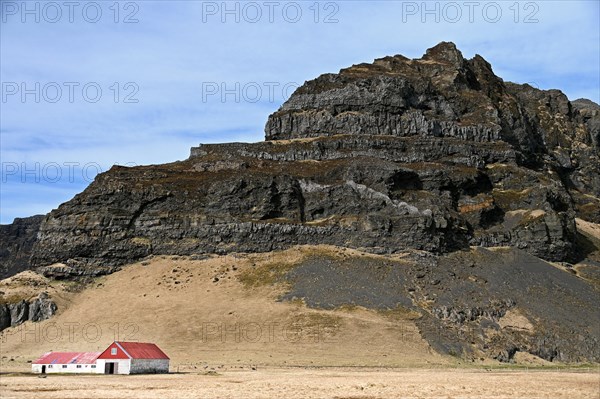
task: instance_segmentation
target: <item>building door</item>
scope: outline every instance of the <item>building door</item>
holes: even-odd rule
[[[42,365],[41,373],[44,374],[46,373],[46,365]]]
[[[116,364],[113,362],[108,362],[106,363],[105,364],[105,374],[115,374],[116,370]]]

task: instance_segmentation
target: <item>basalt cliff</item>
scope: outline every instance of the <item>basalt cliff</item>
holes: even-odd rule
[[[378,253],[391,253],[410,248],[442,254],[474,246],[515,246],[543,259],[570,262],[582,254],[575,247],[575,217],[600,223],[600,106],[588,100],[569,101],[563,92],[504,82],[480,55],[467,61],[452,43],[439,43],[418,60],[398,55],[375,60],[372,64],[361,64],[305,82],[266,123],[266,142],[205,145],[192,148],[190,159],[176,163],[129,168],[116,166],[99,176],[86,190],[44,217],[30,252],[30,266],[41,267],[60,262],[67,266],[53,272],[71,274],[98,274],[151,254],[191,254],[270,251],[300,244],[328,244],[351,247]]]

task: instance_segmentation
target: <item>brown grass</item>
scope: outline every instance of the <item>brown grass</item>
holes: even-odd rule
[[[200,371],[188,374],[121,376],[77,376],[73,375],[49,376],[45,379],[23,376],[3,376],[0,385],[2,397],[13,398],[142,398],[146,399],[225,398],[242,398],[246,399],[269,398],[305,399],[394,398],[441,398],[448,399],[471,398],[511,398],[594,399],[598,398],[599,375],[595,372],[491,371],[445,370],[285,369],[259,368],[255,371],[248,370]]]
[[[239,274],[238,278],[240,282],[249,288],[272,285],[276,283],[282,283],[286,273],[294,267],[294,263],[267,263],[260,265],[251,267],[246,269]]]
[[[385,316],[394,320],[416,320],[421,318],[422,314],[416,311],[406,308],[402,306],[398,305],[395,309],[380,310],[379,313]]]
[[[506,369],[496,372],[468,368],[458,360],[439,356],[422,339],[414,322],[421,315],[403,307],[377,312],[354,306],[345,306],[329,311],[307,308],[302,301],[276,302],[286,286],[279,281],[282,274],[308,256],[326,256],[344,259],[356,257],[382,257],[353,250],[318,245],[262,254],[236,254],[193,261],[185,257],[157,256],[129,266],[114,274],[97,279],[95,284],[76,294],[43,279],[46,288],[62,289],[64,302],[55,318],[6,330],[0,334],[0,391],[1,398],[195,398],[199,397],[258,398],[433,398],[598,398],[599,372],[534,371]],[[156,342],[171,358],[171,371],[175,374],[138,376],[73,375],[49,375],[46,379],[11,371],[30,371],[30,361],[48,350],[88,351],[104,349],[113,339]],[[527,320],[515,312],[502,321],[508,325],[527,329]],[[62,328],[63,334],[58,339],[43,332],[52,325]],[[539,359],[518,359],[543,368],[549,366]],[[101,335],[93,337],[95,328],[101,329]],[[87,331],[88,337],[83,336],[86,326],[94,327]],[[410,366],[411,370],[389,369]],[[401,253],[393,258],[403,262]],[[72,336],[66,329],[74,325]]]

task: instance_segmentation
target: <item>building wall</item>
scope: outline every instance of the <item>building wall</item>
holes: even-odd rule
[[[96,362],[97,368],[96,366],[97,373],[102,374],[105,372],[105,364],[108,363],[113,362],[118,364],[117,369],[117,374],[130,374],[131,360],[129,359],[97,359]]]
[[[147,373],[169,373],[169,359],[131,359],[131,367],[130,374]]]
[[[95,365],[89,364],[75,365],[77,364],[68,364],[64,367],[60,364],[45,365],[47,374],[56,373],[94,373],[103,374],[105,371],[105,362],[114,362],[118,364],[117,369],[117,374],[130,374],[153,373],[169,373],[169,359],[140,359],[112,360],[98,359]],[[32,364],[32,372],[40,374],[42,371],[42,364]]]
[[[62,364],[45,364],[46,368],[45,372],[48,374],[53,373],[97,373],[97,365],[94,369],[91,364],[82,364],[78,365],[74,364],[67,364],[65,368]],[[32,373],[41,373],[43,364],[32,364]]]

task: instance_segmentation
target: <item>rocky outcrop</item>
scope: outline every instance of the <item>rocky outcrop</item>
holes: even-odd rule
[[[268,140],[316,137],[325,135],[346,134],[439,137],[455,137],[463,140],[489,142],[501,140],[503,132],[503,119],[499,116],[498,102],[506,93],[501,80],[494,75],[488,63],[480,57],[466,61],[452,43],[441,43],[425,53],[422,59],[411,60],[399,55],[375,60],[373,64],[360,64],[341,70],[339,74],[326,74],[306,83],[296,91],[278,111],[270,116],[265,129]],[[508,102],[501,107],[507,109],[518,104],[513,99],[507,98]]]
[[[112,273],[120,270],[120,266],[105,266],[98,264],[94,267],[88,267],[88,262],[83,261],[78,261],[74,259],[69,259],[66,264],[60,263],[42,267],[39,267],[37,271],[44,276],[55,280],[76,279],[81,282],[90,282],[96,277]]]
[[[508,144],[512,150],[515,163],[520,166],[556,174],[574,200],[576,212],[590,221],[600,222],[600,180],[599,166],[600,107],[588,99],[571,102],[558,90],[539,90],[530,86],[505,82],[494,74],[490,65],[479,55],[467,61],[452,43],[442,43],[427,51],[423,58],[411,60],[399,55],[376,60],[371,64],[360,64],[341,70],[339,74],[327,74],[307,82],[276,112],[270,116],[265,128],[267,140],[276,140],[326,136],[340,134],[365,135],[388,135],[404,137],[436,138],[457,138],[470,147],[475,143]],[[429,151],[423,151],[420,156],[427,156]]]
[[[0,304],[0,331],[4,330],[12,325],[11,320],[11,311],[9,307],[5,304]]]
[[[84,278],[118,270],[118,266],[154,254],[189,254],[268,251],[300,244],[330,244],[357,248],[376,253],[391,253],[410,248],[443,254],[472,246],[513,246],[548,260],[563,261],[577,257],[575,216],[594,221],[600,217],[598,157],[600,117],[597,104],[582,99],[572,103],[560,92],[504,82],[480,55],[467,61],[452,43],[440,43],[419,59],[408,59],[399,55],[376,60],[371,64],[360,64],[307,82],[266,122],[266,142],[207,145],[192,148],[188,161],[132,168],[116,167],[100,175],[85,191],[44,217],[29,261],[46,275],[61,278]]]
[[[36,322],[48,319],[52,317],[56,313],[57,309],[57,305],[49,298],[47,293],[43,292],[35,299],[29,304],[29,309],[28,320]]]
[[[51,318],[57,312],[57,305],[51,300],[46,292],[41,292],[38,297],[30,301],[23,299],[17,302],[0,304],[0,331],[7,328],[19,325],[27,321],[37,322]]]
[[[6,305],[10,311],[11,321],[11,326],[17,325],[22,323],[28,320],[29,312],[29,302],[25,301],[24,299],[19,302],[15,303]]]
[[[16,218],[12,224],[4,225],[0,225],[0,280],[11,276],[30,268],[29,262],[31,254],[32,247],[37,238],[37,233],[43,218],[43,214],[26,218]]]

